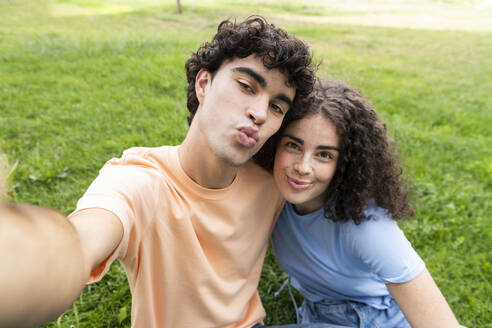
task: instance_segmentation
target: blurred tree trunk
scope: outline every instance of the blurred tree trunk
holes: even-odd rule
[[[181,13],[181,9],[180,0],[176,0],[176,10],[179,15]]]

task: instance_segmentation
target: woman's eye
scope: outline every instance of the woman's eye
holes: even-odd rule
[[[291,149],[298,150],[299,148],[297,144],[292,142],[288,142],[284,145],[286,145],[286,147]]]
[[[333,159],[333,155],[331,153],[327,152],[322,152],[317,155],[323,159]]]

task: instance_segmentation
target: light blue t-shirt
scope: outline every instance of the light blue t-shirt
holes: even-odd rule
[[[389,217],[387,211],[374,205],[367,206],[363,213],[371,219],[356,226],[352,221],[343,223],[335,222],[324,217],[324,209],[305,215],[300,215],[295,212],[293,205],[287,202],[280,215],[273,233],[273,247],[277,262],[292,277],[292,284],[308,300],[316,302],[326,299],[331,300],[351,300],[367,304],[378,309],[387,309],[392,297],[385,284],[406,282],[413,279],[423,271],[425,264],[413,248],[394,220]]]

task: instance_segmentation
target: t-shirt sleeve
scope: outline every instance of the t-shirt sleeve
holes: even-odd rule
[[[354,256],[359,257],[385,284],[406,282],[413,279],[421,273],[425,267],[425,264],[405,236],[403,232],[398,226],[396,222],[390,218],[385,210],[380,208],[377,208],[368,210],[366,215],[370,215],[371,219],[360,224],[361,225],[350,224],[347,235],[347,242]]]
[[[87,284],[99,281],[107,272],[115,259],[123,259],[131,246],[138,245],[138,239],[151,217],[155,207],[156,183],[155,170],[135,165],[125,165],[124,160],[114,159],[106,163],[81,199],[78,201],[76,209],[71,215],[90,208],[100,208],[115,214],[122,224],[123,228],[123,236],[118,246],[109,256],[92,271]]]

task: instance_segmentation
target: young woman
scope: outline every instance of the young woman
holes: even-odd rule
[[[319,83],[304,106],[304,113],[286,125],[279,135],[273,169],[276,182],[287,202],[278,220],[273,235],[273,248],[278,263],[288,274],[294,287],[306,298],[300,310],[302,323],[320,322],[352,327],[459,327],[458,322],[419,256],[396,224],[396,220],[414,215],[401,178],[401,169],[385,127],[370,104],[355,90],[341,81]]]

